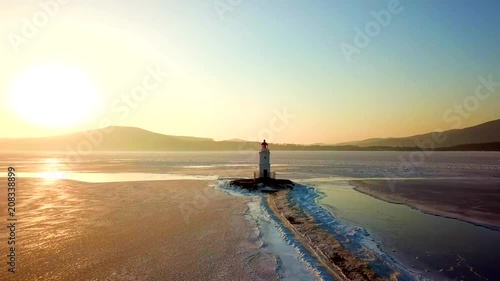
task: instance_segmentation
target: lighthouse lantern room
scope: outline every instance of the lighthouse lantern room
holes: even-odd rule
[[[268,148],[268,145],[265,140],[264,140],[262,144],[261,143],[261,148],[259,152],[260,157],[259,166],[259,172],[260,170],[259,177],[262,178],[270,178],[271,173],[270,164],[270,152]]]

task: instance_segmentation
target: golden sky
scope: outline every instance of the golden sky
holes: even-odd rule
[[[219,140],[237,138],[250,140],[269,139],[273,142],[300,143],[331,143],[375,137],[406,136],[434,130],[468,126],[499,118],[500,93],[499,82],[498,19],[487,2],[483,2],[465,18],[457,16],[468,8],[434,3],[433,12],[422,14],[430,3],[401,2],[401,13],[392,14],[390,23],[348,60],[342,43],[355,44],[356,30],[375,20],[371,12],[386,9],[388,1],[354,2],[349,5],[341,1],[314,4],[292,1],[286,4],[261,1],[245,1],[220,11],[213,1],[143,1],[139,2],[30,0],[26,1],[1,1],[0,6],[1,62],[0,77],[0,137],[36,137],[94,129],[109,125],[134,126],[165,134],[207,137]],[[484,38],[477,34],[476,30],[484,30]],[[440,21],[433,13],[438,10]]]

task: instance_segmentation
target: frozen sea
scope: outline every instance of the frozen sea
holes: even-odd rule
[[[271,151],[272,168],[279,178],[287,178],[302,184],[293,193],[294,198],[330,232],[354,252],[364,249],[371,251],[386,263],[402,272],[401,280],[425,279],[446,280],[499,280],[500,271],[497,267],[500,260],[500,232],[461,221],[425,214],[406,206],[388,203],[357,192],[346,182],[351,179],[376,179],[380,178],[426,180],[443,180],[458,181],[462,179],[484,181],[497,185],[500,181],[500,153],[482,152],[435,152],[414,164],[411,152],[291,152]],[[277,221],[269,212],[261,195],[247,194],[227,189],[225,178],[242,177],[252,177],[258,163],[257,152],[134,152],[94,153],[78,159],[71,159],[63,153],[2,153],[2,166],[15,166],[20,177],[37,177],[49,179],[65,179],[92,182],[138,181],[155,180],[211,180],[215,182],[214,186],[237,196],[249,196],[247,219],[255,224],[256,238],[262,245],[262,249],[275,257],[278,265],[277,271],[280,278],[286,280],[330,279],[324,271]]]

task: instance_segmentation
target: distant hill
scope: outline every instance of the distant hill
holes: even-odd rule
[[[247,141],[240,139],[236,138],[232,138],[234,139],[224,140],[227,142],[247,142]]]
[[[445,151],[500,151],[500,142],[494,142],[492,143],[471,144],[467,144],[449,147],[439,148],[436,150]]]
[[[328,144],[320,142],[318,143],[314,143],[310,145],[314,146],[328,146]]]
[[[64,151],[69,148],[74,149],[89,150],[88,145],[92,150],[111,151],[130,151],[187,150],[213,150],[222,147],[220,142],[216,142],[212,139],[183,136],[177,136],[165,135],[133,127],[124,127],[114,126],[99,130],[91,130],[70,134],[51,137],[37,138],[5,139],[0,139],[0,146],[2,150],[36,151]]]
[[[442,142],[433,142],[436,148],[450,147],[471,144],[479,144],[500,142],[500,119],[471,127],[460,129],[450,130],[442,132],[441,135],[447,139]],[[359,141],[348,142],[336,144],[338,146],[344,146],[348,145],[362,147],[382,146],[385,147],[413,147],[421,145],[427,140],[433,140],[433,133],[431,133],[399,138],[375,138]]]
[[[140,128],[115,126],[97,130],[92,130],[69,134],[50,137],[34,138],[0,139],[0,151],[54,151],[81,150],[86,151],[90,150],[95,151],[199,151],[222,150],[257,150],[260,146],[260,142],[232,141],[215,141],[209,138],[203,138],[184,136],[179,136],[165,135],[145,130]]]
[[[250,142],[238,139],[234,139],[223,141],[215,141],[209,138],[165,135],[133,127],[121,127],[116,126],[98,130],[92,130],[58,136],[37,138],[0,139],[0,151],[66,151],[70,150],[89,151],[217,151],[259,150],[261,141]],[[500,151],[500,119],[476,126],[459,130],[451,130],[443,133],[447,140],[441,144],[436,144],[437,150],[463,150],[468,151],[477,150]],[[271,150],[304,151],[308,150],[321,151],[333,150],[338,151],[384,151],[395,150],[402,151],[423,149],[417,146],[417,142],[432,139],[432,133],[405,138],[373,139],[336,145],[317,144],[311,145],[283,144],[271,144]]]

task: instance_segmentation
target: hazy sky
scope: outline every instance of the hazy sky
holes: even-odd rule
[[[165,134],[209,137],[217,140],[234,138],[249,139],[269,138],[273,142],[305,143],[326,142],[330,143],[374,137],[405,136],[434,130],[468,126],[500,118],[500,3],[496,1],[419,1],[415,0],[349,1],[188,0],[169,1],[43,0],[33,1],[1,0],[0,8],[0,137],[44,136],[97,128],[107,124],[134,126]]]

